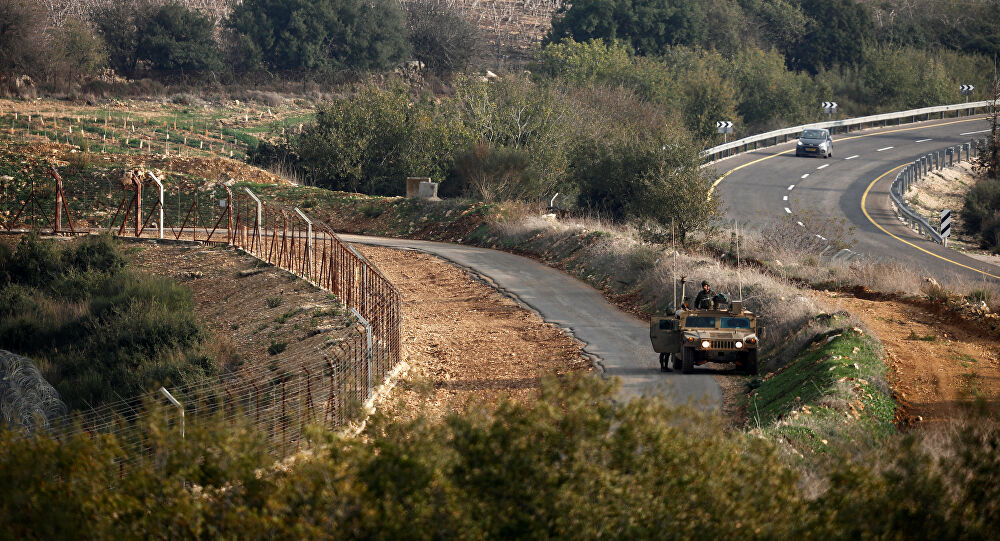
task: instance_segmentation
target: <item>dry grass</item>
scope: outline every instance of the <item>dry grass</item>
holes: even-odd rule
[[[746,308],[757,313],[766,329],[765,352],[783,359],[797,350],[794,345],[813,337],[809,323],[826,310],[789,279],[748,266],[736,268],[711,255],[685,249],[673,250],[662,245],[645,242],[640,231],[633,226],[612,224],[596,218],[574,219],[556,221],[525,213],[495,224],[495,231],[501,238],[503,244],[538,253],[547,258],[570,257],[572,262],[569,266],[580,276],[598,286],[635,294],[640,310],[647,312],[672,312],[675,308],[674,294],[676,285],[677,304],[681,301],[682,277],[687,278],[686,295],[693,298],[702,280],[710,281],[715,291],[723,293],[735,300],[742,299]]]

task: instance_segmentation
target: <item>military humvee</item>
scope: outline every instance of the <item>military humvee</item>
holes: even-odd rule
[[[689,373],[696,366],[709,362],[734,363],[746,374],[756,374],[758,369],[758,351],[759,341],[756,315],[743,309],[741,302],[718,303],[715,309],[683,309],[671,314],[653,316],[650,325],[650,337],[654,351],[660,354],[661,369],[667,371],[672,364],[673,369]]]

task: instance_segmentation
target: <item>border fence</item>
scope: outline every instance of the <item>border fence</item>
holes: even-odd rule
[[[42,228],[55,234],[75,235],[107,230],[118,236],[227,245],[296,275],[335,295],[354,315],[357,322],[344,333],[329,337],[324,347],[306,356],[271,364],[244,366],[204,384],[128,398],[52,422],[51,433],[60,440],[83,432],[91,435],[114,434],[127,453],[118,466],[123,476],[131,465],[152,453],[142,422],[152,405],[166,406],[164,413],[180,432],[184,422],[195,423],[206,415],[220,415],[230,422],[245,421],[267,434],[271,454],[284,457],[299,449],[306,425],[317,423],[329,427],[344,426],[362,404],[373,399],[374,390],[401,361],[401,301],[399,291],[377,267],[337,236],[329,226],[308,216],[304,211],[261,200],[250,189],[222,184],[199,186],[171,186],[173,194],[154,173],[130,169],[121,180],[116,208],[113,185],[103,209],[84,220],[67,201],[80,202],[73,193],[65,191],[59,172],[54,168],[49,172],[56,186],[33,186],[18,198],[5,197],[0,206],[0,230],[15,232]]]

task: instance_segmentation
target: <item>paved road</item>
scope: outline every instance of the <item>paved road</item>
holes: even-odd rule
[[[985,136],[989,123],[981,117],[947,119],[834,137],[834,158],[795,158],[793,142],[723,160],[714,167],[720,173],[728,173],[717,186],[729,215],[746,222],[759,223],[814,209],[819,213],[847,219],[856,226],[857,251],[876,257],[887,257],[904,261],[927,275],[948,279],[960,276],[968,279],[1000,281],[1000,268],[943,247],[912,232],[898,221],[889,204],[888,189],[897,168],[927,153]]]
[[[567,330],[585,345],[584,352],[595,357],[607,376],[620,378],[622,385],[621,394],[624,399],[645,395],[662,395],[673,403],[682,404],[690,400],[707,409],[717,409],[721,403],[720,388],[711,375],[667,373],[659,372],[658,355],[649,347],[648,322],[638,320],[607,302],[599,292],[586,284],[559,271],[523,257],[495,250],[458,245],[424,241],[340,235],[342,239],[348,242],[422,251],[438,256],[471,270],[511,297],[539,313],[544,320]]]

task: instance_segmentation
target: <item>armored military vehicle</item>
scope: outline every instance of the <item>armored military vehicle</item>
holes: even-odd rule
[[[690,309],[686,305],[674,314],[656,315],[650,321],[650,337],[654,351],[659,353],[661,370],[668,371],[670,367],[688,374],[697,366],[708,362],[723,363],[735,363],[745,374],[756,374],[758,370],[758,350],[759,342],[757,322],[754,314],[742,308],[742,302],[730,302],[723,296],[717,294],[713,309]]]

